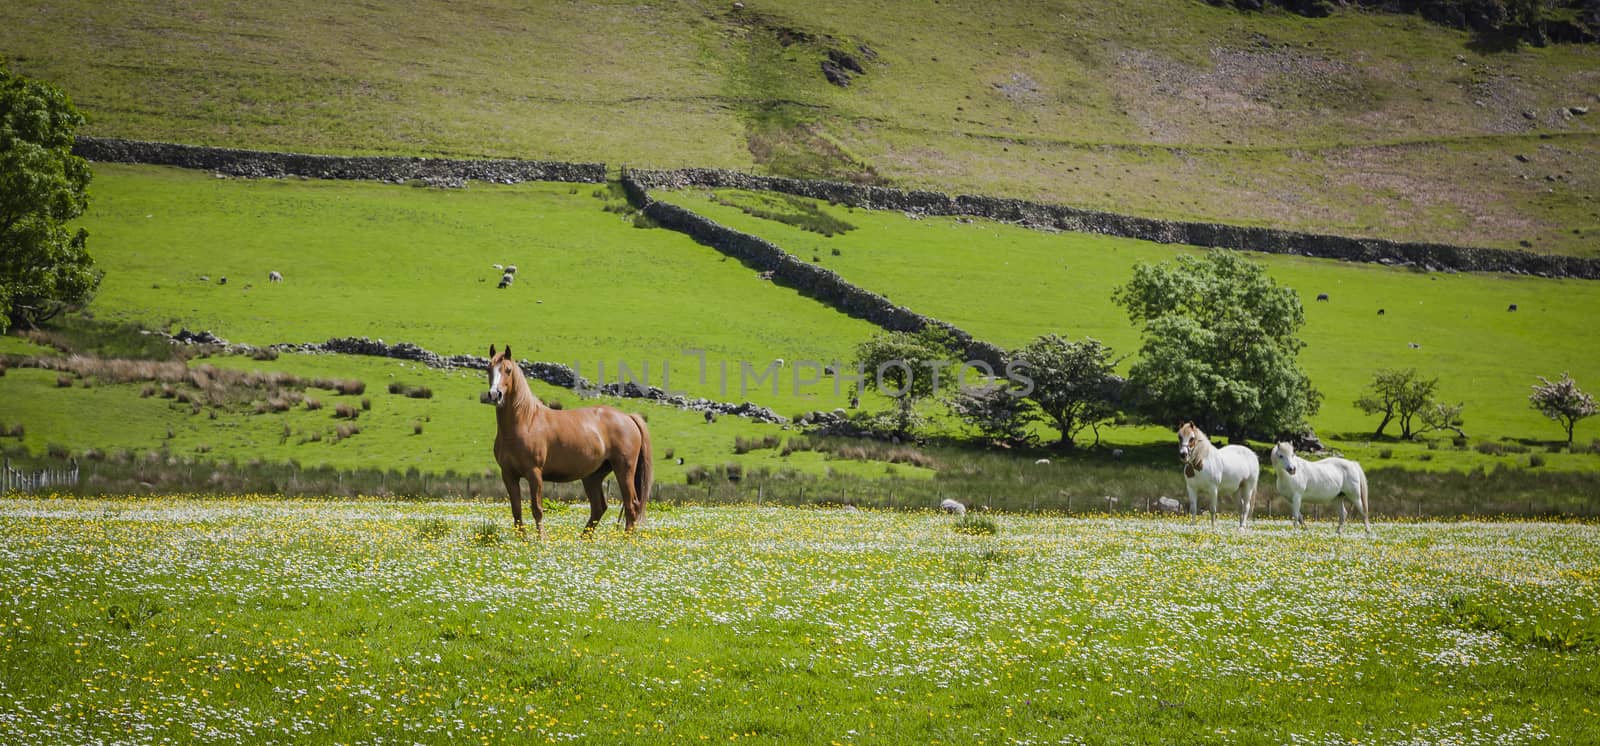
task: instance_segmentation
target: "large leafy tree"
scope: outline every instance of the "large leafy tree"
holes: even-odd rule
[[[1091,337],[1077,342],[1052,334],[1039,337],[1016,353],[1016,360],[1027,364],[1027,374],[1035,384],[1028,396],[1062,433],[1058,445],[1063,448],[1072,448],[1076,434],[1086,427],[1095,427],[1115,414],[1121,381],[1115,375],[1111,349]]]
[[[1581,390],[1569,374],[1563,373],[1561,379],[1553,382],[1542,376],[1538,376],[1541,383],[1533,386],[1534,391],[1530,396],[1530,404],[1541,413],[1562,425],[1566,433],[1568,447],[1573,441],[1573,429],[1579,420],[1595,415],[1600,409],[1592,395]]]
[[[15,74],[0,59],[0,332],[14,323],[31,326],[88,301],[102,277],[86,249],[87,234],[83,229],[71,230],[66,225],[85,211],[90,171],[86,161],[71,154],[75,130],[85,122],[64,93],[53,86]]]
[[[1200,256],[1181,256],[1167,262],[1137,264],[1132,280],[1114,291],[1112,300],[1126,308],[1133,322],[1143,328],[1140,358],[1130,370],[1129,393],[1144,416],[1159,423],[1188,419],[1235,439],[1248,435],[1269,436],[1300,430],[1320,406],[1321,396],[1298,365],[1297,354],[1306,344],[1296,336],[1304,322],[1304,311],[1296,292],[1273,281],[1261,266],[1231,251],[1212,251]]]

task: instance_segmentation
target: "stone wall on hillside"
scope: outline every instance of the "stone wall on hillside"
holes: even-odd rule
[[[680,206],[650,199],[645,186],[632,178],[633,171],[623,171],[622,182],[631,202],[663,228],[684,233],[698,242],[738,259],[747,266],[759,272],[771,272],[771,281],[790,288],[840,311],[888,330],[916,332],[928,326],[943,327],[964,345],[968,360],[983,360],[999,372],[1005,369],[1006,353],[999,347],[981,340],[947,322],[919,314],[880,295],[851,284],[835,272],[803,261],[764,239],[729,228]]]
[[[263,178],[300,177],[328,179],[372,180],[399,183],[415,180],[431,185],[460,186],[469,179],[503,184],[537,181],[599,183],[606,181],[605,164],[506,160],[476,160],[370,156],[341,156],[282,153],[92,137],[78,137],[72,152],[91,161],[149,164],[205,170],[237,177]]]
[[[1429,271],[1499,272],[1554,277],[1600,279],[1600,259],[1535,254],[1523,251],[1325,235],[1275,229],[1138,217],[1004,198],[948,194],[842,183],[763,176],[717,169],[683,169],[666,171],[629,171],[638,188],[733,188],[787,193],[861,208],[899,211],[913,214],[980,217],[1036,228],[1095,233],[1159,242],[1415,267]]]

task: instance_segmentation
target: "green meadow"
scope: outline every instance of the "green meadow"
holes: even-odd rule
[[[877,743],[1590,743],[1600,736],[1593,699],[1600,642],[1600,539],[1593,525],[1542,523],[1384,524],[1374,540],[1263,522],[1252,532],[1215,531],[1180,520],[995,516],[992,533],[959,533],[953,519],[930,513],[656,505],[637,539],[606,525],[592,541],[576,539],[579,509],[557,508],[549,519],[564,528],[537,545],[511,539],[500,507],[487,504],[160,497],[106,500],[0,499],[0,581],[15,591],[0,596],[0,739],[8,743],[162,742],[167,743]]]
[[[1306,311],[1302,364],[1326,399],[1312,423],[1320,433],[1351,441],[1365,440],[1377,423],[1352,406],[1377,369],[1413,367],[1440,380],[1440,399],[1465,402],[1465,430],[1473,436],[1548,441],[1560,436],[1560,429],[1529,406],[1527,397],[1538,375],[1555,378],[1565,371],[1591,389],[1600,383],[1600,331],[1590,320],[1600,313],[1600,286],[1588,281],[1477,274],[1420,273],[1405,269],[1298,257],[1255,255],[1275,280],[1298,291]],[[1111,298],[1113,288],[1126,283],[1136,262],[1160,262],[1187,248],[1089,234],[1037,231],[990,221],[949,218],[912,219],[902,214],[815,204],[815,208],[857,227],[829,237],[774,220],[754,217],[724,201],[758,210],[785,204],[782,198],[752,193],[687,190],[657,194],[734,228],[766,237],[802,260],[812,261],[916,311],[948,321],[980,338],[1011,349],[1045,333],[1101,339],[1124,357],[1124,370],[1138,351],[1138,331]],[[1314,300],[1321,292],[1330,295],[1327,303]]]
[[[94,206],[82,222],[94,237],[96,262],[108,273],[91,309],[104,321],[134,321],[165,330],[205,329],[236,343],[320,342],[333,337],[362,336],[414,343],[444,355],[468,353],[486,357],[489,345],[510,345],[519,358],[571,364],[592,381],[617,381],[622,365],[660,387],[668,364],[672,389],[721,400],[755,400],[782,413],[840,406],[849,398],[821,384],[800,391],[760,376],[775,359],[843,360],[877,329],[756,277],[755,272],[677,233],[638,228],[605,185],[532,184],[447,190],[385,184],[320,181],[219,179],[199,171],[101,164],[95,169]],[[517,265],[516,281],[502,290],[495,264]],[[281,271],[285,282],[268,283],[269,271]]]

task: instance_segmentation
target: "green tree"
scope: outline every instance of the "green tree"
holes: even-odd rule
[[[1115,376],[1111,349],[1091,337],[1075,343],[1057,334],[1040,336],[1016,353],[1015,358],[1028,366],[1026,373],[1033,381],[1033,391],[1027,395],[1045,416],[1051,419],[1062,435],[1057,444],[1063,448],[1073,448],[1075,436],[1085,427],[1094,427],[1098,443],[1098,424],[1115,415],[1121,380]]]
[[[946,329],[929,326],[918,332],[889,332],[877,335],[857,346],[856,361],[872,385],[895,401],[895,429],[897,436],[910,436],[918,423],[914,405],[931,396],[940,388],[954,386],[954,365],[960,356],[959,345]]]
[[[1249,434],[1272,436],[1302,429],[1320,407],[1321,397],[1299,366],[1297,354],[1306,344],[1296,336],[1304,321],[1304,311],[1296,292],[1273,281],[1261,266],[1232,251],[1211,251],[1199,256],[1182,256],[1160,264],[1141,263],[1135,267],[1133,279],[1113,292],[1113,300],[1127,309],[1132,321],[1143,328],[1140,358],[1130,370],[1128,397],[1137,403],[1139,411],[1153,422],[1170,422],[1189,419],[1235,440]]]
[[[1009,443],[1022,442],[1028,438],[1027,426],[1038,417],[1033,404],[1005,382],[989,386],[970,386],[958,390],[946,401],[951,413],[987,440]]]
[[[0,60],[0,332],[14,323],[30,326],[48,320],[64,310],[86,303],[100,284],[101,275],[86,249],[87,233],[82,229],[70,231],[65,224],[81,215],[87,206],[87,187],[91,176],[87,161],[71,154],[75,130],[85,122],[63,92],[51,85],[14,74]]]
[[[1569,448],[1573,441],[1573,431],[1577,421],[1592,416],[1600,411],[1593,396],[1581,390],[1569,374],[1564,372],[1560,380],[1553,382],[1539,375],[1540,384],[1533,385],[1534,393],[1530,395],[1530,402],[1533,407],[1549,418],[1561,424],[1565,431]]]
[[[1401,439],[1410,439],[1413,435],[1413,419],[1433,406],[1433,396],[1439,382],[1439,378],[1423,379],[1415,368],[1401,370],[1397,369],[1382,369],[1375,371],[1373,379],[1366,390],[1354,403],[1363,413],[1382,417],[1374,433],[1374,437],[1382,437],[1387,426],[1397,418],[1401,426]]]

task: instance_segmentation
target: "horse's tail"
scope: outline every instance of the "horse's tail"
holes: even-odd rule
[[[643,418],[637,414],[629,414],[630,417],[638,428],[641,436],[641,444],[634,471],[637,516],[642,517],[648,502],[650,490],[653,483],[653,451],[649,431]]]
[[[1359,495],[1362,512],[1364,516],[1370,517],[1370,513],[1368,501],[1368,481],[1364,470],[1358,467],[1359,485]]]

